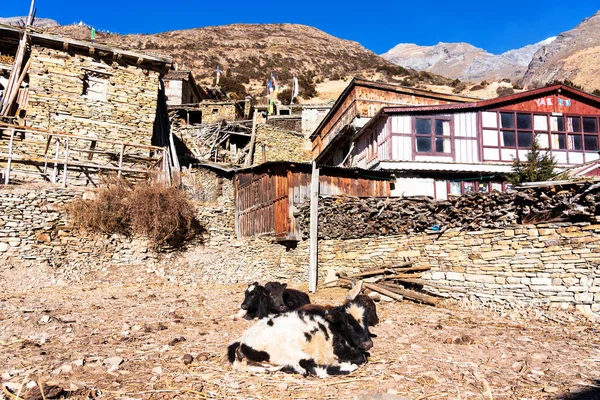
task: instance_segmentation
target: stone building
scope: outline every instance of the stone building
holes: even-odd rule
[[[150,144],[157,105],[159,81],[171,66],[171,58],[146,55],[95,43],[30,31],[29,62],[29,69],[14,112],[31,127],[116,140],[129,140],[137,143]],[[0,53],[15,55],[22,30],[14,27],[1,26],[0,31]]]
[[[27,31],[28,46],[23,59],[22,81],[15,99],[8,109],[7,121],[24,127],[16,131],[8,125],[0,126],[0,145],[3,155],[0,159],[0,167],[5,167],[10,159],[12,168],[23,166],[22,172],[57,183],[59,168],[66,185],[67,175],[75,168],[88,184],[101,168],[109,168],[121,174],[128,167],[140,163],[150,165],[157,160],[151,160],[163,147],[153,148],[152,143],[164,147],[165,141],[156,144],[153,135],[161,91],[161,79],[171,67],[171,58],[139,53],[89,41],[79,40],[43,33]],[[25,33],[21,28],[0,26],[0,54],[14,58],[18,52],[20,38]],[[49,177],[48,166],[53,164],[53,176]]]
[[[198,103],[202,97],[198,87],[191,72],[192,71],[179,70],[177,71],[170,71],[163,79],[165,86],[165,93],[167,97],[167,103],[170,107],[172,105],[193,104]]]

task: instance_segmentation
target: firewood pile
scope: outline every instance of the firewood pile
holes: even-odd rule
[[[429,305],[438,306],[438,300],[436,297],[415,289],[421,288],[425,285],[451,290],[456,290],[453,288],[438,285],[434,283],[427,282],[421,279],[422,272],[430,270],[429,266],[413,266],[411,261],[407,261],[395,266],[367,268],[356,274],[336,274],[335,278],[332,277],[324,282],[323,287],[338,286],[351,288],[351,292],[364,290],[368,294],[372,296],[371,292],[375,292],[379,296],[385,296],[394,300],[401,301],[405,299]]]
[[[453,228],[464,230],[475,230],[483,228],[502,228],[517,224],[566,221],[576,222],[587,221],[593,222],[600,213],[600,183],[583,182],[576,185],[571,185],[564,189],[560,186],[529,188],[509,192],[473,193],[443,201],[434,200],[428,197],[390,198],[327,197],[319,199],[319,239],[350,239],[442,230]],[[299,209],[299,223],[306,236],[309,231],[309,216],[310,206],[307,202]]]

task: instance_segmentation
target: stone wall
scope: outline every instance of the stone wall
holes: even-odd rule
[[[257,165],[265,162],[274,161],[311,162],[310,142],[302,134],[280,129],[260,123],[257,127],[253,165]]]
[[[307,106],[302,109],[302,133],[308,138],[312,134],[322,121],[331,109],[331,106],[323,107],[313,107]]]
[[[274,280],[283,280],[299,283],[306,282],[307,272],[305,267],[308,256],[307,247],[299,251],[288,249],[268,238],[257,238],[241,241],[235,240],[233,196],[233,182],[208,170],[184,171],[183,178],[185,187],[197,206],[200,223],[206,230],[202,238],[177,251],[153,252],[145,239],[124,237],[119,235],[93,235],[74,231],[70,226],[65,207],[76,198],[93,196],[94,191],[78,189],[64,189],[53,186],[32,186],[0,189],[0,281],[11,280],[11,269],[18,265],[25,267],[34,275],[41,271],[50,271],[65,282],[84,280],[87,273],[115,266],[138,268],[164,276],[172,281],[193,284],[200,282],[229,283]]]
[[[241,118],[243,114],[243,109],[240,109],[236,103],[232,101],[230,102],[219,102],[203,101],[198,105],[198,109],[202,112],[202,124],[219,122],[223,120],[228,121],[234,121]]]
[[[267,119],[267,124],[275,128],[278,128],[284,130],[301,133],[302,131],[302,121],[300,116],[269,116]]]
[[[66,205],[75,199],[85,195],[84,191],[77,189],[63,189],[55,187],[29,187],[0,191],[0,261],[0,271],[17,263],[33,268],[42,264],[61,270],[61,277],[76,280],[80,278],[79,269],[99,270],[115,263],[124,264],[151,264],[160,258],[148,249],[147,241],[131,238],[126,238],[116,235],[79,235],[71,230],[65,212]]]
[[[27,108],[27,118],[31,126],[58,132],[66,132],[73,135],[92,136],[119,141],[125,141],[150,145],[156,109],[159,72],[149,70],[115,61],[109,62],[101,58],[88,55],[76,54],[48,48],[33,46],[31,50],[31,64],[29,72],[29,100]],[[105,99],[100,100],[84,94],[84,79],[87,74],[104,77],[106,84]]]
[[[522,305],[529,304],[550,304],[566,307],[573,305],[596,312],[600,311],[600,225],[585,223],[547,223],[535,225],[524,225],[503,229],[490,229],[470,232],[450,231],[440,234],[435,232],[364,239],[338,240],[321,240],[319,246],[319,265],[321,269],[333,268],[337,271],[355,272],[364,267],[395,265],[408,256],[417,266],[430,266],[432,270],[422,276],[433,284],[445,286],[450,289],[430,289],[444,295],[459,298],[477,298],[482,301],[496,301]]]

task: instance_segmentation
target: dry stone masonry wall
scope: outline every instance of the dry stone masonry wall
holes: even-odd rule
[[[153,123],[155,118],[159,78],[159,72],[121,63],[115,60],[109,63],[102,59],[87,55],[76,54],[49,48],[33,46],[31,50],[30,87],[27,117],[32,126],[60,132],[67,132],[74,135],[91,136],[119,141],[125,141],[150,145]],[[96,99],[93,94],[84,94],[85,86],[91,84],[85,82],[86,74],[93,80],[92,87],[105,91],[102,99]]]

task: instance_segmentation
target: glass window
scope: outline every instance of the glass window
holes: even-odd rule
[[[482,112],[482,123],[484,127],[495,128],[497,128],[497,113],[495,112]]]
[[[518,112],[517,117],[517,129],[532,129],[532,125],[531,116],[530,114],[519,114]]]
[[[566,149],[566,135],[564,134],[553,134],[552,137],[552,148],[555,149]]]
[[[586,133],[596,133],[598,132],[597,127],[597,122],[596,118],[583,117],[583,131]]]
[[[581,122],[579,117],[567,117],[567,130],[570,132],[581,132]]]
[[[564,117],[560,116],[560,117],[555,116],[551,116],[550,119],[551,130],[553,131],[557,131],[561,132],[565,131],[564,126]]]
[[[478,185],[478,192],[483,193],[487,193],[489,189],[488,188],[488,183],[480,182]]]
[[[498,146],[498,131],[496,130],[490,130],[484,129],[483,132],[483,144],[486,146]]]
[[[536,139],[540,148],[543,149],[547,149],[550,147],[549,144],[549,135],[546,133],[540,133],[536,134]]]
[[[436,119],[435,122],[435,135],[439,136],[443,136],[445,133],[444,124],[448,122],[449,121],[447,121]]]
[[[475,191],[474,190],[474,183],[469,181],[465,182],[464,183],[464,192],[466,193]]]
[[[514,114],[512,113],[500,113],[501,121],[501,128],[514,128]]]
[[[518,134],[518,147],[523,148],[531,148],[532,142],[532,136],[531,132],[523,132],[519,131]]]
[[[502,146],[509,147],[514,147],[516,146],[515,133],[514,131],[502,131]]]
[[[585,150],[588,151],[596,151],[599,149],[598,146],[598,136],[593,135],[585,135],[584,138],[584,142]]]
[[[431,120],[429,119],[417,119],[416,122],[416,133],[419,134],[431,134]]]
[[[453,181],[451,181],[450,184],[450,194],[455,195],[460,195],[461,193],[461,182]]]
[[[539,130],[546,131],[548,130],[548,119],[546,115],[535,115],[534,118],[534,126],[535,130]]]
[[[431,138],[429,137],[417,137],[416,140],[417,152],[427,152],[427,153],[431,152]]]
[[[581,150],[583,149],[582,144],[582,140],[581,135],[569,135],[569,149],[576,150]]]

